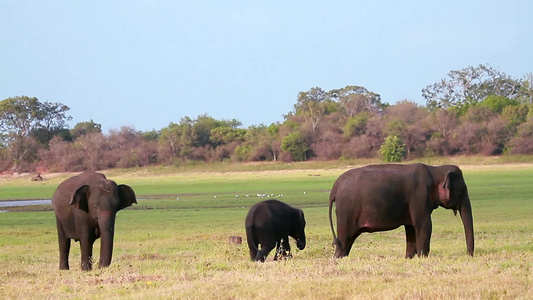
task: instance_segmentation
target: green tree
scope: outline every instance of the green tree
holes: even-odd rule
[[[383,133],[388,136],[406,137],[407,128],[407,123],[403,120],[397,119],[393,119],[386,123],[384,128],[383,129]]]
[[[41,120],[39,126],[35,129],[32,130],[31,135],[42,144],[48,146],[49,141],[56,135],[59,135],[64,140],[71,140],[70,132],[68,129],[67,121],[69,121],[73,118],[66,113],[71,109],[68,106],[58,102],[43,102],[41,105]]]
[[[18,96],[16,97],[10,98],[0,101],[0,127],[2,138],[7,139],[8,143],[10,139],[19,138],[28,136],[32,129],[38,128],[40,121],[43,117],[41,109],[41,104],[35,96],[31,98],[26,96]],[[2,141],[6,144],[6,140]]]
[[[235,119],[229,120],[217,120],[210,116],[206,114],[200,116],[193,122],[192,129],[192,142],[193,146],[198,147],[203,147],[207,146],[216,147],[218,142],[211,138],[212,130],[218,127],[228,127],[232,129],[236,129],[237,127],[242,125],[242,123]]]
[[[367,112],[363,112],[349,118],[348,119],[345,124],[343,128],[344,136],[347,137],[356,136],[361,135],[365,133],[366,126],[368,121],[371,115]]]
[[[380,152],[385,162],[401,162],[406,154],[406,147],[397,136],[392,135],[387,137],[384,142],[380,148]]]
[[[381,101],[380,95],[369,91],[365,87],[349,85],[343,88],[329,91],[330,97],[339,102],[344,113],[350,118],[364,112],[376,113],[382,111],[386,106]]]
[[[282,139],[281,146],[281,150],[285,152],[289,152],[291,155],[293,160],[298,161],[304,161],[306,158],[306,153],[309,149],[309,145],[305,141],[303,134],[299,132],[291,132],[286,136]]]
[[[273,123],[268,127],[269,139],[269,145],[273,158],[274,161],[277,161],[279,154],[281,150],[280,133],[279,135],[280,124],[278,123]]]
[[[179,124],[171,122],[169,125],[161,130],[161,134],[159,138],[159,144],[163,152],[162,156],[170,159],[175,158],[186,158],[189,154],[190,148],[192,145],[192,131],[193,121],[189,117],[185,117],[181,119]]]
[[[70,134],[73,140],[75,140],[80,137],[86,134],[93,133],[102,133],[101,124],[97,123],[96,123],[91,119],[90,121],[82,122],[77,123],[74,127],[74,128],[70,130]]]
[[[493,95],[489,95],[491,96],[488,96],[479,103],[481,104],[479,105],[488,107],[493,111],[499,114],[501,114],[504,108],[508,106],[515,106],[519,104],[520,103],[516,100],[511,99],[504,96]]]
[[[515,127],[527,121],[528,115],[530,111],[530,107],[526,104],[522,104],[520,105],[515,105],[507,106],[503,109],[502,113],[502,117],[510,122],[511,127]]]
[[[234,141],[242,142],[246,133],[245,129],[229,127],[230,126],[222,126],[211,129],[210,139],[214,144],[216,146],[223,144],[228,144]]]
[[[240,145],[236,147],[234,151],[234,157],[239,161],[248,161],[250,158],[253,148],[251,145]]]
[[[312,87],[309,91],[305,92],[299,92],[297,102],[294,106],[294,108],[296,115],[300,114],[304,116],[308,122],[310,122],[312,126],[312,131],[315,132],[318,124],[327,111],[329,99],[329,94],[325,91],[319,87]]]
[[[23,162],[31,160],[30,155],[36,152],[36,139],[31,137],[32,131],[40,140],[41,136],[44,142],[48,142],[51,138],[49,132],[52,130],[59,130],[66,126],[66,122],[70,117],[66,116],[66,112],[70,108],[60,103],[41,102],[35,97],[17,96],[0,101],[0,144],[4,147],[8,148],[13,160],[13,171],[19,171],[20,167]],[[46,130],[46,136],[42,133]]]

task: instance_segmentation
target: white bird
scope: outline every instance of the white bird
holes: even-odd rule
[[[235,198],[238,198],[240,196],[236,195],[235,194]]]
[[[306,193],[307,192],[303,192],[305,196]]]
[[[215,200],[217,197],[215,194],[214,196]]]

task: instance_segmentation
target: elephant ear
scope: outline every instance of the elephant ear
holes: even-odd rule
[[[439,184],[439,198],[442,203],[447,203],[450,199],[451,181],[452,171],[448,171],[444,177],[442,182],[440,183]]]
[[[302,224],[305,224],[305,219],[304,215],[303,210],[299,210],[299,217]]]
[[[84,186],[79,187],[74,193],[69,204],[88,213],[89,211],[88,199],[89,197],[89,186],[87,185],[82,185]]]
[[[119,185],[118,186],[118,190],[120,202],[119,205],[119,210],[123,209],[130,206],[134,203],[136,204],[137,203],[135,194],[133,190],[130,186],[122,184],[121,184]]]

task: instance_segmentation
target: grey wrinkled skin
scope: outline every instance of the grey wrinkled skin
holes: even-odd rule
[[[60,256],[59,270],[69,270],[69,255],[71,240],[79,241],[81,249],[81,270],[92,270],[92,257],[93,245],[96,239],[101,238],[101,245],[99,267],[102,268],[110,265],[112,257],[115,219],[118,211],[137,203],[134,191],[127,185],[118,185],[113,181],[108,179],[102,174],[96,172],[88,171],[67,179],[58,186],[52,197],[52,203],[56,218]]]
[[[474,252],[474,239],[472,210],[467,188],[462,172],[458,167],[453,165],[431,166],[418,163],[408,165],[394,164],[372,165],[347,171],[338,178],[334,184],[330,193],[329,212],[329,219],[335,246],[334,257],[343,257],[349,255],[352,246],[358,236],[364,232],[373,232],[391,230],[404,225],[406,234],[406,257],[411,259],[414,255],[427,256],[430,250],[430,242],[432,227],[431,215],[432,211],[440,206],[460,213],[464,228],[468,254],[472,256]],[[336,206],[337,236],[334,229],[332,217],[333,202]]]

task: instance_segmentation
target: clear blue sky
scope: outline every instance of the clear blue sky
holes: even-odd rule
[[[449,71],[487,63],[516,78],[520,78],[533,71],[533,0],[481,1],[382,1],[374,0],[352,1],[162,1],[152,0],[82,1],[0,0],[0,99],[23,95],[36,97],[43,101],[60,102],[68,105],[73,119],[69,126],[92,119],[103,126],[104,131],[128,125],[140,130],[161,129],[185,116],[193,118],[205,113],[217,119],[238,119],[245,127],[283,121],[283,115],[291,111],[299,93],[316,86],[329,90],[350,85],[359,85],[381,95],[383,101],[393,104],[404,98],[425,105],[421,89],[446,77]]]

